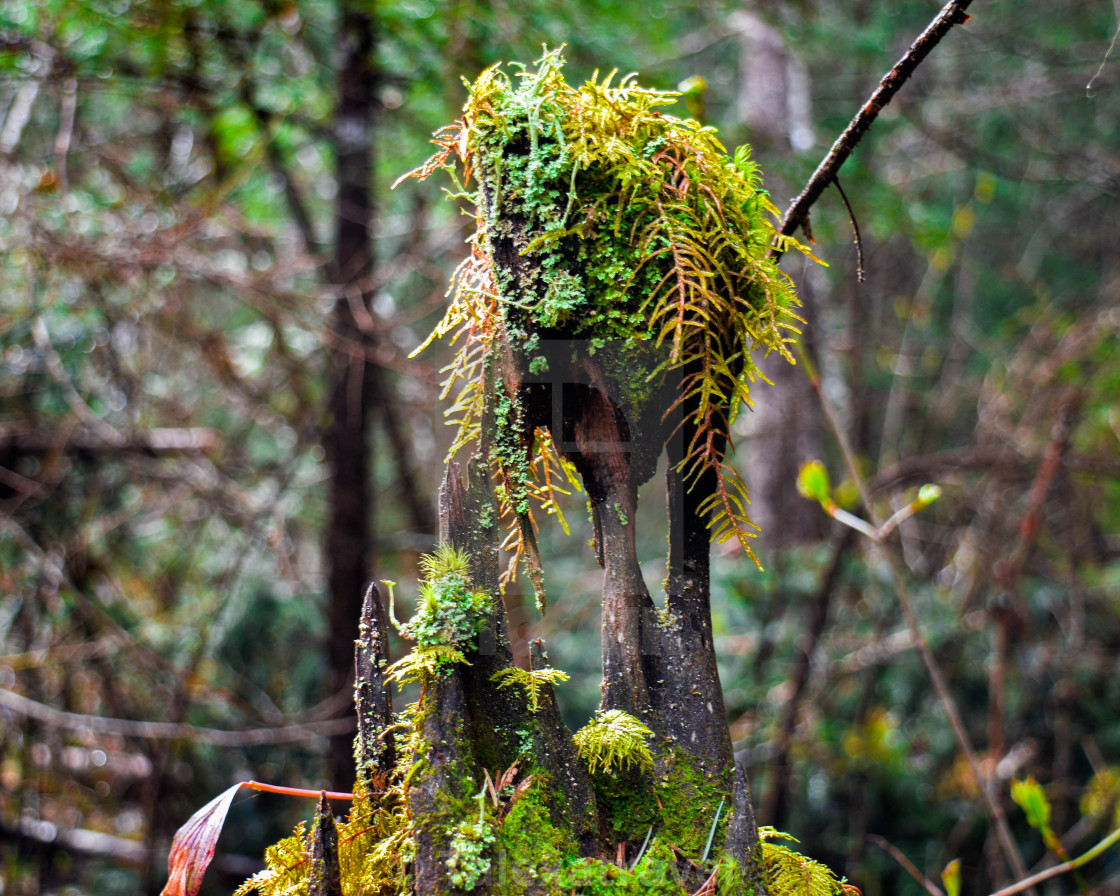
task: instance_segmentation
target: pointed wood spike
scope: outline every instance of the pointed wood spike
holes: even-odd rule
[[[358,729],[354,747],[359,779],[368,786],[373,771],[387,772],[395,765],[395,751],[392,742],[386,742],[384,735],[392,721],[392,697],[390,685],[385,679],[384,672],[389,660],[387,619],[384,601],[376,583],[371,583],[366,593],[360,620],[359,637],[355,643],[355,704],[358,720]]]
[[[342,892],[337,829],[325,791],[320,797],[308,842],[307,853],[309,872],[308,896],[342,896]]]

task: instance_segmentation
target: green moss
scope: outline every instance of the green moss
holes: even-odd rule
[[[726,806],[730,804],[730,794],[723,782],[707,777],[681,749],[675,747],[663,754],[654,786],[660,806],[660,817],[665,837],[687,855],[699,858],[703,853],[714,817],[722,800]],[[730,813],[724,812],[719,823],[713,845],[713,855],[723,839]]]
[[[548,806],[556,797],[549,793],[547,776],[538,769],[534,771],[534,783],[525,795],[516,801],[496,832],[496,849],[495,870],[492,880],[496,896],[519,896],[534,889],[549,892],[553,889],[560,868],[573,857],[575,839],[571,830],[556,824]]]
[[[663,824],[656,797],[649,776],[636,769],[625,772],[599,773],[591,776],[602,824],[608,833],[607,840],[612,844],[625,841],[641,843],[651,826],[659,829]]]
[[[611,863],[588,859],[580,859],[569,864],[557,878],[558,892],[563,893],[577,892],[586,896],[612,896],[650,894],[654,896],[683,896],[689,892],[684,887],[677,871],[676,859],[671,849],[658,839],[648,849],[634,869],[621,868]]]
[[[455,447],[475,444],[495,390],[481,386],[487,358],[513,356],[522,371],[543,372],[538,338],[580,340],[589,358],[614,343],[626,364],[611,372],[613,397],[631,421],[663,414],[667,404],[649,399],[672,379],[668,403],[686,405],[697,433],[685,472],[715,471],[719,486],[708,507],[716,539],[737,536],[751,557],[744,486],[725,457],[725,436],[757,373],[751,353],[777,351],[793,362],[787,347],[798,326],[792,284],[771,259],[771,248],[804,248],[776,232],[777,212],[764,191],[747,146],[729,156],[712,129],[661,112],[678,95],[642,88],[628,78],[612,86],[614,74],[573,87],[564,80],[560,53],[549,52],[531,70],[521,66],[514,77],[493,65],[474,82],[461,120],[436,134],[440,150],[412,176],[425,177],[457,159],[476,185],[477,227],[471,257],[457,272],[452,305],[432,338],[456,333],[462,347],[449,382],[466,382],[455,409],[462,427]],[[531,496],[549,506],[552,496],[526,462],[531,447],[506,396],[495,402],[495,471],[514,536],[524,542]]]

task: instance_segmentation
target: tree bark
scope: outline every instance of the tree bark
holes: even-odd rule
[[[682,458],[688,434],[681,434],[670,441],[667,474],[670,535],[665,622],[661,628],[661,687],[655,691],[658,710],[671,741],[699,763],[705,772],[727,778],[732,766],[732,749],[715,654],[710,605],[710,535],[707,516],[700,513],[700,504],[715,486],[715,472],[706,470],[690,490],[683,472],[675,468]]]

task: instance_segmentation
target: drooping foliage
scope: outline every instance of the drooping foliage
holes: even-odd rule
[[[620,340],[630,363],[626,413],[637,418],[652,411],[644,406],[671,374],[679,377],[668,413],[684,411],[691,429],[683,466],[691,482],[710,469],[719,484],[705,508],[718,541],[736,535],[752,558],[744,485],[727,458],[727,435],[739,408],[750,401],[749,385],[758,375],[752,352],[779,352],[792,362],[788,346],[798,322],[791,280],[772,262],[771,249],[803,248],[791,239],[775,236],[775,213],[746,145],[729,156],[711,128],[661,112],[678,94],[642,88],[628,75],[612,86],[615,72],[573,88],[562,76],[563,57],[555,50],[513,78],[496,64],[474,81],[461,119],[436,133],[437,152],[410,176],[425,178],[444,167],[476,210],[471,255],[455,273],[449,310],[430,338],[453,334],[460,347],[444,389],[457,392],[455,408],[460,431],[452,451],[482,439],[485,420],[496,422],[493,453],[499,496],[520,554],[529,539],[530,497],[552,511],[556,463],[549,442],[538,438],[525,445],[522,412],[515,400],[494,396],[501,361],[510,350],[522,368],[536,375],[549,367],[542,341],[558,338],[583,340],[590,354]],[[494,260],[497,241],[513,237],[524,274],[516,276]]]

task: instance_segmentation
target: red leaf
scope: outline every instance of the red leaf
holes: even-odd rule
[[[169,855],[169,879],[160,896],[196,896],[201,884],[203,876],[215,853],[216,844],[233,798],[244,783],[234,785],[196,812],[175,834]]]

